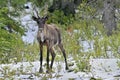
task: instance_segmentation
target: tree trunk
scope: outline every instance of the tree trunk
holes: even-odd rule
[[[115,15],[115,0],[105,0],[104,3],[104,8],[103,17],[103,21],[106,32],[108,36],[112,35],[112,31],[116,30],[117,25],[116,27]]]
[[[59,9],[57,10],[62,10],[63,11],[65,15],[73,14],[74,16],[75,12],[75,8],[83,1],[81,0],[53,0],[53,5],[49,7],[49,11],[52,12],[54,12],[52,11]]]

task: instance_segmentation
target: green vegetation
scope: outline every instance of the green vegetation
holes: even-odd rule
[[[32,56],[33,54],[31,53],[36,53],[34,49],[30,49],[34,47],[34,45],[31,46],[30,44],[29,46],[22,41],[21,36],[25,34],[24,33],[25,29],[23,28],[19,22],[17,22],[9,16],[8,17],[9,11],[7,7],[2,7],[0,10],[0,63],[6,63],[14,61],[15,62],[22,61],[23,57],[23,53],[24,55],[24,57],[28,59],[26,60],[30,60],[29,58],[34,56]],[[25,54],[25,52],[28,52],[28,54]],[[30,59],[33,60],[33,59],[34,58]],[[29,55],[30,57],[27,56]],[[34,59],[36,59],[35,57]]]
[[[63,33],[63,38],[64,46],[68,55],[70,55],[71,54],[76,62],[76,64],[78,68],[75,69],[78,71],[89,71],[90,66],[89,63],[89,59],[94,58],[120,58],[119,51],[119,46],[120,42],[119,40],[120,32],[116,32],[111,36],[107,36],[105,33],[102,23],[97,21],[98,20],[92,20],[88,22],[84,21],[86,20],[81,20],[80,22],[76,21],[71,25],[70,25],[72,29],[77,29],[77,31],[73,31],[70,33],[66,31],[67,32]],[[89,48],[87,52],[85,50],[84,52],[84,47],[80,42],[82,43],[82,41],[86,41],[89,45]],[[92,46],[91,44],[92,41]]]
[[[69,24],[72,24],[74,20],[74,17],[71,15],[65,16],[63,12],[64,11],[59,10],[55,10],[53,13],[49,13],[49,17],[50,15],[48,22],[49,23],[53,23],[63,25],[61,24],[67,25],[63,28],[67,28]]]
[[[24,30],[21,28],[19,23],[17,22],[16,22],[7,15],[8,11],[9,10],[5,7],[4,7],[0,9],[0,23],[1,21],[0,26],[0,48],[1,46],[0,51],[0,56],[1,58],[0,63],[5,63],[10,61],[10,59],[15,57],[16,56],[20,57],[19,56],[21,55],[15,52],[20,51],[22,50],[18,47],[21,46],[22,48],[23,41],[21,40],[21,36],[19,36],[24,34]],[[11,31],[7,32],[9,31],[5,30],[5,28],[6,30],[8,25],[11,29]],[[12,33],[15,31],[17,33]],[[16,54],[18,55],[13,55]]]

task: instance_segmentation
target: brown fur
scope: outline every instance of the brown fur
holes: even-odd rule
[[[61,42],[61,35],[60,31],[56,25],[54,24],[46,24],[43,22],[47,19],[45,18],[39,18],[41,17],[37,18],[33,16],[33,20],[35,20],[37,22],[38,26],[37,39],[39,43],[40,49],[40,68],[39,72],[42,72],[43,71],[42,67],[43,55],[43,45],[47,46],[47,56],[46,60],[47,62],[47,71],[49,71],[49,69],[52,69],[53,64],[55,56],[55,51],[54,53],[53,47],[56,45],[58,45],[62,52],[65,60],[66,68],[67,69],[68,69],[67,60],[66,59],[66,55],[65,51]],[[49,51],[51,54],[52,58],[50,68],[49,67]]]

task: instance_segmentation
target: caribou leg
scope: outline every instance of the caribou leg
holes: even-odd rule
[[[52,70],[52,68],[54,61],[56,55],[52,47],[50,50],[52,58],[50,67]]]
[[[47,65],[47,71],[45,72],[48,72],[49,68],[49,52],[50,50],[48,45],[47,48],[47,59],[46,57]]]
[[[42,66],[43,56],[43,45],[40,45],[40,67],[39,71],[40,73],[43,72]]]
[[[62,52],[64,57],[65,61],[66,68],[64,69],[68,70],[68,67],[66,57],[65,49],[64,49],[62,44],[61,43],[59,44],[58,45]]]

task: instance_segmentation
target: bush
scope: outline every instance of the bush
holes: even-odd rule
[[[48,23],[53,23],[62,25],[66,25],[62,28],[66,28],[65,29],[70,26],[67,26],[71,24],[72,24],[74,20],[74,17],[71,15],[65,16],[63,12],[64,11],[59,10],[55,10],[53,13],[49,13],[49,18]]]
[[[24,47],[23,44],[23,42],[20,36],[21,35],[18,35],[14,33],[9,33],[8,31],[1,29],[0,30],[1,34],[0,32],[0,60],[1,58],[0,63],[5,63],[10,61],[10,59],[17,57],[19,61],[21,57],[20,58],[21,55],[19,51],[21,51],[21,48]]]

